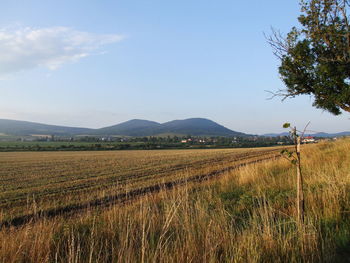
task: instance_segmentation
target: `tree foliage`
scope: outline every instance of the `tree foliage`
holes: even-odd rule
[[[314,96],[314,101],[313,105],[337,115],[341,113],[341,109],[350,113],[350,17],[349,19],[350,0],[306,0],[301,2],[301,14],[298,18],[301,28],[294,27],[285,37],[275,30],[268,40],[274,51],[274,53],[280,60],[279,72],[280,76],[287,88],[286,90],[279,90],[273,95],[282,95],[283,99],[305,94]]]

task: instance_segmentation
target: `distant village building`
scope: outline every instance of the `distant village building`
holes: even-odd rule
[[[313,143],[317,142],[314,137],[310,136],[307,136],[302,139],[302,143]]]

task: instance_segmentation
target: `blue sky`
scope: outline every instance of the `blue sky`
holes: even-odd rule
[[[101,127],[136,118],[153,120],[158,122],[195,117],[209,118],[231,129],[249,133],[280,132],[282,124],[287,121],[300,127],[311,121],[310,129],[317,131],[334,132],[350,130],[349,113],[336,116],[312,107],[312,98],[304,96],[282,102],[279,98],[268,100],[269,95],[265,90],[276,90],[284,87],[277,74],[278,62],[264,38],[264,32],[269,33],[271,25],[286,33],[297,23],[299,8],[298,1],[258,1],[194,1],[151,1],[106,1],[67,0],[54,1],[4,0],[0,4],[0,117],[72,126]]]

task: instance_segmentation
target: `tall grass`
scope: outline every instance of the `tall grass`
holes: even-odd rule
[[[235,171],[228,172],[218,180],[205,182],[200,185],[189,185],[147,196],[135,202],[121,206],[115,206],[103,211],[93,210],[70,219],[58,218],[26,225],[20,228],[4,229],[0,231],[0,262],[7,262],[321,262],[348,262],[350,253],[350,140],[343,140],[333,143],[323,143],[303,148],[302,168],[305,180],[305,195],[306,209],[305,226],[299,229],[296,222],[295,189],[296,180],[295,169],[286,159],[271,161],[243,167]]]

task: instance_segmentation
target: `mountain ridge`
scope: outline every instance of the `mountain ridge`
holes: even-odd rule
[[[52,125],[41,123],[25,121],[14,120],[8,119],[0,119],[0,133],[12,135],[23,135],[46,134],[62,135],[71,134],[86,133],[93,129],[86,128]]]
[[[39,134],[46,135],[59,135],[57,136],[70,135],[75,136],[82,135],[114,136],[130,136],[134,137],[141,136],[156,136],[162,134],[173,134],[199,136],[246,136],[247,134],[231,130],[211,120],[203,118],[188,118],[190,119],[168,121],[164,123],[160,123],[153,121],[138,119],[134,119],[114,125],[109,126],[96,129],[75,127],[52,125],[40,123],[5,119],[0,119],[0,133],[12,135],[22,136]]]

